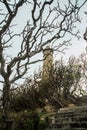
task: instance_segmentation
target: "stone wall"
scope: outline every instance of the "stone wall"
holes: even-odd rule
[[[46,130],[87,130],[87,105],[79,107],[72,108],[74,109],[67,108],[63,108],[58,111],[58,113],[53,116],[49,117],[50,124],[48,129]]]

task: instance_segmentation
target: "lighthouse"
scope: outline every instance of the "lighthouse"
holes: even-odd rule
[[[53,52],[52,47],[51,49],[48,45],[43,51],[43,57],[44,61],[43,62],[43,66],[42,79],[47,80],[50,76],[51,72],[53,69]]]

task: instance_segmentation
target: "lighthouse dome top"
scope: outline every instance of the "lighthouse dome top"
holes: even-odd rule
[[[53,51],[52,47],[51,49],[50,46],[46,46],[45,50],[44,48],[43,51],[43,52],[48,50],[49,52],[49,50],[53,52]]]

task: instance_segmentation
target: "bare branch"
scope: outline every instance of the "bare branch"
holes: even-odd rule
[[[7,4],[7,0],[3,0],[4,3],[7,9],[9,14],[12,15],[12,12],[10,8],[8,2]]]
[[[84,34],[84,38],[87,42],[87,27],[86,30]]]
[[[11,23],[13,19],[16,15],[19,8],[20,7],[25,3],[25,0],[21,0],[17,3],[15,8],[14,11],[11,11],[7,3],[6,0],[4,0],[4,2],[6,6],[7,9],[9,9],[7,10],[11,12],[8,13],[10,13],[7,20],[5,25],[4,25],[0,31],[0,35],[4,33],[9,27],[9,26]]]

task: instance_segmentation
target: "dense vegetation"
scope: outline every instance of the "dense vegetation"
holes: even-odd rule
[[[45,105],[49,104],[55,107],[55,110],[61,108],[59,107],[64,107],[68,106],[68,104],[72,103],[76,104],[78,96],[79,96],[79,92],[84,95],[84,92],[82,88],[78,87],[80,81],[82,77],[82,71],[81,67],[75,58],[70,58],[66,64],[64,63],[62,59],[60,61],[56,62],[55,63],[52,69],[49,73],[49,76],[45,81],[42,76],[42,72],[40,71],[33,76],[35,77],[30,77],[26,79],[24,83],[14,91],[11,92],[11,100],[10,117],[14,123],[14,129],[17,130],[44,130],[47,126],[49,123],[47,119],[41,120],[41,116],[47,113],[46,109],[44,109]],[[2,125],[4,127],[2,111],[0,114],[0,129],[2,129]],[[37,110],[39,107],[40,111],[38,112]]]
[[[20,109],[18,110],[25,109],[32,109],[34,110],[39,107],[40,108],[44,107],[44,104],[45,106],[47,102],[52,105],[56,107],[57,108],[64,107],[68,105],[70,103],[75,103],[76,95],[78,95],[76,92],[78,88],[78,84],[81,77],[79,65],[77,65],[75,60],[73,59],[75,58],[70,58],[67,64],[64,64],[62,60],[59,60],[61,61],[55,63],[54,67],[49,73],[49,78],[46,80],[42,79],[42,75],[38,74],[40,73],[34,75],[34,78],[30,79],[31,78],[27,78],[27,79],[24,83],[24,84],[19,87],[16,91],[12,93],[11,106],[12,109]]]

